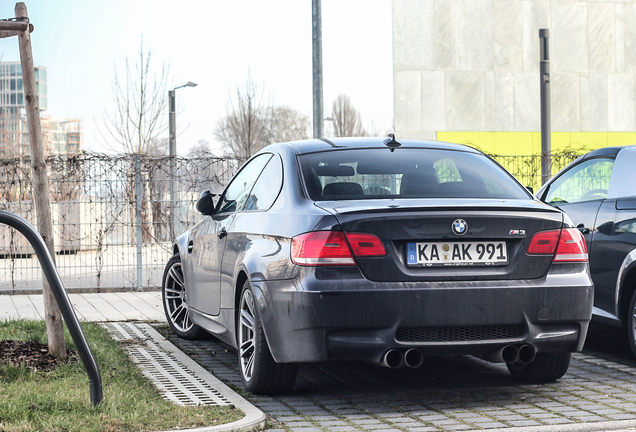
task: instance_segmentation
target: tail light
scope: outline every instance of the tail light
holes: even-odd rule
[[[533,237],[527,249],[528,255],[553,255],[553,262],[583,262],[588,261],[588,256],[586,242],[577,228],[566,228],[564,229],[538,232]]]
[[[356,265],[355,257],[386,256],[386,251],[382,242],[377,236],[371,234],[355,233],[345,233],[338,231],[317,231],[299,235],[293,238],[291,247],[292,263],[311,266],[324,265]]]
[[[575,228],[562,229],[557,250],[552,262],[584,262],[588,260],[587,246],[585,240],[579,230]]]

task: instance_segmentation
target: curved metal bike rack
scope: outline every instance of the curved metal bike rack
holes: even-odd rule
[[[41,236],[35,228],[25,220],[14,214],[0,209],[0,222],[16,229],[24,235],[33,248],[51,288],[64,320],[67,325],[70,334],[78,350],[79,355],[84,365],[88,375],[90,388],[90,398],[93,406],[97,406],[103,399],[102,381],[98,366],[89,346],[56,268],[52,258]]]

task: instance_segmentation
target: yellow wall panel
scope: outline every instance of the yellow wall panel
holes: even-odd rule
[[[541,132],[437,132],[437,140],[462,144],[474,147],[486,153],[501,155],[528,155],[541,153]],[[552,132],[551,143],[553,152],[572,151],[587,152],[601,147],[628,145],[636,145],[636,132]]]

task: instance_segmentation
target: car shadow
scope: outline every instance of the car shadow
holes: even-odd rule
[[[599,323],[592,322],[589,327],[583,353],[609,360],[636,367],[636,361],[633,356],[629,345],[627,333],[625,329],[615,327]]]

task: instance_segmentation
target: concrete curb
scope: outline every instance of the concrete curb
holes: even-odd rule
[[[234,391],[189,357],[167,340],[151,326],[147,324],[140,325],[149,336],[166,351],[171,353],[176,359],[210,386],[217,391],[237,409],[241,410],[245,415],[243,419],[228,424],[184,430],[179,430],[182,432],[245,432],[263,429],[265,425],[266,417],[264,413]]]
[[[616,421],[607,421],[587,423],[561,424],[534,426],[515,427],[492,429],[488,429],[489,432],[556,432],[584,432],[607,431],[619,431],[636,430],[636,420],[618,420]]]

